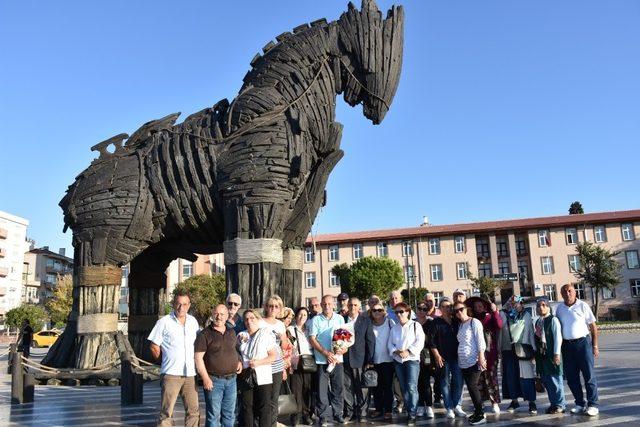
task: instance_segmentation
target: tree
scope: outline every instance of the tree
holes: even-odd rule
[[[51,321],[56,327],[60,327],[66,324],[69,315],[71,311],[73,299],[72,294],[73,288],[72,275],[58,275],[57,285],[51,298],[45,302],[45,306],[49,314]]]
[[[570,215],[580,214],[584,214],[584,210],[580,202],[579,201],[575,201],[570,205],[569,212]]]
[[[409,304],[413,306],[418,302],[423,301],[426,295],[430,291],[426,288],[418,287],[411,287],[408,292],[406,289],[402,289],[403,300]]]
[[[479,277],[475,277],[468,271],[468,279],[470,280],[473,287],[479,290],[480,296],[493,302],[495,302],[495,297],[496,291],[500,290],[505,282],[497,280],[491,277],[487,276]]]
[[[47,313],[41,306],[30,304],[25,304],[10,310],[6,314],[6,323],[8,326],[20,328],[24,320],[28,320],[35,333],[42,330],[44,324],[48,319]]]
[[[397,261],[384,257],[380,258],[374,257],[363,257],[349,267],[344,264],[339,264],[331,270],[340,278],[341,287],[342,291],[347,293],[351,296],[357,297],[364,301],[374,294],[380,296],[383,301],[390,292],[399,288],[404,281],[402,268]]]
[[[586,241],[578,244],[576,248],[579,259],[579,267],[573,274],[580,279],[579,283],[588,285],[595,290],[594,311],[596,317],[598,316],[599,302],[599,297],[602,289],[612,290],[622,281],[622,277],[620,273],[621,265],[615,258],[620,252],[616,251],[612,251],[590,242]]]
[[[201,326],[205,325],[207,320],[211,315],[212,310],[217,304],[224,303],[226,296],[226,284],[224,275],[220,274],[215,274],[211,275],[195,275],[177,284],[173,292],[174,297],[179,290],[185,290],[190,294],[191,306],[190,312],[198,321]]]

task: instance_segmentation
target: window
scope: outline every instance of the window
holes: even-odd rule
[[[498,269],[500,274],[506,274],[510,273],[510,267],[509,262],[499,262],[498,265]]]
[[[457,277],[458,281],[459,280],[467,279],[468,275],[467,274],[467,263],[456,263]]]
[[[339,259],[339,245],[331,245],[329,246],[328,259],[330,261],[338,261]]]
[[[584,284],[579,283],[575,283],[574,286],[574,287],[576,291],[576,295],[578,299],[585,300],[586,298],[585,288]]]
[[[316,273],[314,272],[305,272],[305,287],[308,288],[315,288],[316,286]]]
[[[580,268],[580,259],[578,255],[570,255],[568,256],[569,266],[570,272],[574,273],[578,271]]]
[[[455,252],[457,253],[461,253],[465,252],[465,236],[455,236]]]
[[[635,269],[640,268],[640,264],[637,250],[631,250],[625,252],[627,267],[629,269]]]
[[[486,263],[484,264],[479,264],[478,269],[478,277],[491,277],[492,275],[491,264]]]
[[[414,283],[415,275],[414,265],[408,265],[404,267],[404,271],[405,283],[409,283],[410,284]]]
[[[122,279],[128,279],[128,276],[130,271],[130,267],[128,264],[122,267],[122,276],[121,274]]]
[[[353,244],[353,259],[356,260],[360,259],[363,255],[363,245],[360,243],[357,243]]]
[[[411,241],[403,241],[402,244],[402,256],[412,256],[413,254],[413,242]]]
[[[315,260],[315,255],[314,251],[313,246],[309,246],[305,247],[305,263],[313,263]]]
[[[522,237],[518,237],[515,242],[516,246],[516,253],[518,256],[522,256],[527,254],[526,240]]]
[[[189,262],[183,261],[182,269],[182,273],[183,279],[185,279],[191,277],[193,273],[193,267],[191,263]]]
[[[487,239],[480,239],[476,241],[476,246],[477,256],[480,257],[488,258],[490,255],[489,246],[486,240]]]
[[[615,289],[611,289],[603,288],[602,291],[602,298],[605,299],[611,299],[615,298]]]
[[[625,224],[621,225],[622,234],[622,238],[624,241],[628,241],[636,239],[635,238],[635,236],[633,228],[633,224],[629,223]]]
[[[567,228],[565,231],[567,245],[577,244],[578,242],[578,234],[576,228]]]
[[[434,255],[440,254],[440,238],[430,238],[429,241],[429,254]]]
[[[49,258],[47,258],[46,263],[46,267],[49,268],[53,268],[54,266],[54,260]]]
[[[631,279],[630,281],[631,291],[631,295],[634,297],[640,297],[640,279]]]
[[[505,257],[509,255],[508,248],[508,242],[503,239],[497,239],[496,242],[497,251],[497,255],[501,257]]]
[[[526,260],[519,260],[518,263],[518,271],[521,276],[528,276],[528,264]]]
[[[54,286],[57,282],[57,278],[55,274],[46,274],[46,282],[50,284],[54,284]]]
[[[336,287],[340,286],[340,283],[339,276],[338,276],[332,271],[330,271],[329,274],[329,286],[332,287]]]
[[[595,226],[594,229],[594,238],[595,242],[600,243],[606,242],[607,240],[606,234],[606,230],[605,226]]]
[[[549,257],[541,257],[542,273],[543,274],[547,275],[548,274],[553,274],[554,272],[553,261],[553,257],[547,256]]]
[[[386,242],[378,242],[376,248],[378,257],[387,257],[388,255],[388,247]]]
[[[444,297],[444,293],[442,292],[433,292],[435,305],[437,307],[439,307],[441,301]]]
[[[539,230],[538,233],[538,241],[539,247],[544,247],[551,246],[550,238],[548,230]]]
[[[430,264],[431,277],[431,281],[442,281],[443,279],[442,266],[441,264],[432,264],[431,266]]]
[[[545,296],[550,300],[548,301],[557,301],[557,297],[556,288],[555,284],[548,284],[544,285],[544,292]]]

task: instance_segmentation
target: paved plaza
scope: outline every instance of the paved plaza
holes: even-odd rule
[[[1,359],[3,368],[0,377],[0,426],[153,426],[160,400],[160,391],[158,382],[145,383],[144,404],[126,407],[120,407],[120,387],[66,387],[36,386],[35,403],[11,406],[10,401],[10,376],[6,374],[6,356]],[[600,397],[600,415],[596,417],[579,416],[567,414],[551,416],[543,413],[548,404],[547,396],[538,394],[539,415],[533,416],[526,412],[526,405],[521,405],[520,411],[515,414],[502,413],[498,415],[489,414],[486,421],[493,426],[506,426],[522,424],[534,426],[578,425],[582,427],[640,425],[640,333],[603,334],[600,341],[601,355],[596,366]],[[436,418],[431,420],[421,419],[417,425],[450,425],[459,426],[468,425],[465,419],[446,420],[442,409],[436,409]],[[174,425],[183,425],[184,410],[179,401]],[[406,425],[405,417],[394,418],[395,424],[383,423],[368,423],[368,425]],[[204,400],[201,393],[201,425],[204,425]],[[468,410],[471,403],[465,390],[464,400]],[[571,408],[573,400],[569,390],[565,387]],[[45,350],[35,349],[35,354],[41,356]],[[507,403],[502,403],[501,407],[506,408]]]

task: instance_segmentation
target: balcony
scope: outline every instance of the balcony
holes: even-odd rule
[[[0,239],[6,239],[8,236],[8,230],[3,228],[0,228]]]
[[[8,268],[0,267],[0,277],[6,277],[9,273],[9,272]]]

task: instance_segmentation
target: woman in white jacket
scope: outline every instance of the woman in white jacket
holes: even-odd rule
[[[421,351],[424,347],[425,337],[422,326],[413,320],[410,319],[411,311],[410,307],[404,302],[400,302],[394,307],[394,311],[398,319],[398,323],[394,325],[390,332],[388,343],[388,351],[394,361],[395,371],[402,389],[405,403],[409,417],[408,421],[409,425],[415,425],[418,399],[418,391],[417,386],[420,367],[420,355]]]

